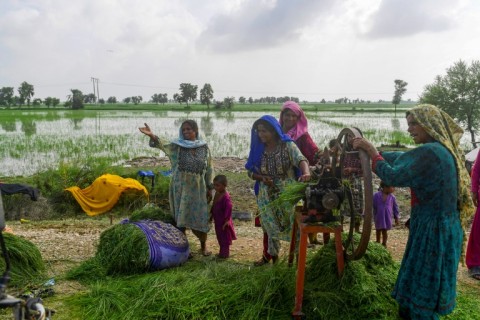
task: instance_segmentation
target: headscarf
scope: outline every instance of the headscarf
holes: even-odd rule
[[[260,139],[257,132],[256,128],[259,121],[263,120],[270,124],[274,129],[282,141],[285,142],[292,141],[292,138],[286,134],[284,134],[278,121],[273,116],[269,115],[265,115],[260,118],[256,120],[252,127],[251,132],[251,142],[249,156],[246,163],[245,168],[256,173],[259,172],[262,157],[265,147],[264,143]]]
[[[411,115],[432,138],[440,143],[447,148],[454,158],[457,170],[458,186],[458,207],[462,226],[465,233],[469,219],[475,212],[469,189],[470,177],[466,169],[464,160],[464,154],[460,146],[460,140],[464,131],[447,113],[432,105],[426,104],[421,104],[407,111],[407,116]]]
[[[179,138],[172,140],[171,143],[174,144],[178,145],[182,147],[192,149],[197,148],[203,146],[207,144],[207,142],[203,140],[198,132],[196,132],[196,140],[186,140],[183,135],[182,129],[183,123],[187,123],[191,124],[191,122],[195,123],[196,126],[196,122],[192,120],[187,120],[182,122],[182,124],[179,129]],[[198,125],[197,128],[198,130]]]
[[[286,133],[295,141],[297,140],[308,131],[308,126],[307,119],[304,112],[301,108],[296,102],[292,101],[288,101],[283,104],[279,122],[283,128],[283,113],[288,109],[295,113],[298,118],[297,124],[293,127]]]

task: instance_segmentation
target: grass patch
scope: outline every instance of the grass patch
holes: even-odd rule
[[[218,262],[213,259],[198,261],[191,261],[180,268],[176,268],[138,276],[109,278],[102,281],[89,281],[89,292],[68,299],[68,304],[76,311],[79,318],[87,319],[290,319],[294,305],[295,289],[295,268],[288,268],[284,262],[272,267],[255,268],[230,261]],[[387,319],[396,315],[396,303],[390,296],[398,269],[398,264],[394,262],[386,249],[375,243],[369,245],[365,258],[347,264],[343,278],[338,280],[333,240],[330,245],[325,246],[315,254],[309,254],[303,309],[309,319]]]
[[[45,274],[45,265],[39,250],[33,243],[19,236],[8,233],[3,233],[4,238],[10,260],[11,269],[10,274],[11,279],[10,283],[15,286],[20,287],[24,287],[30,285],[36,285],[39,281],[44,280]],[[0,270],[4,271],[6,266],[3,257],[0,260]]]

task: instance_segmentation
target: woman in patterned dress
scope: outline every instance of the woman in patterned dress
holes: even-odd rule
[[[268,252],[272,257],[273,262],[277,261],[280,248],[280,240],[290,241],[294,214],[294,209],[291,205],[280,208],[273,208],[267,205],[276,198],[288,182],[297,180],[296,169],[302,170],[298,181],[310,181],[310,173],[307,161],[290,137],[282,132],[281,126],[275,118],[269,115],[265,115],[256,121],[252,127],[250,152],[246,165],[249,177],[256,180],[255,187],[257,202],[260,212],[260,219],[262,227],[268,235]],[[263,262],[268,263],[263,256]]]
[[[169,196],[170,208],[176,222],[176,226],[185,232],[186,228],[190,228],[200,241],[201,249],[201,253],[206,256],[212,254],[207,249],[206,241],[208,232],[210,228],[209,221],[208,200],[211,196],[213,172],[210,151],[205,141],[199,139],[198,128],[197,123],[193,120],[187,120],[182,123],[179,132],[179,138],[169,142],[161,139],[154,134],[145,122],[145,127],[138,128],[142,133],[150,137],[149,146],[161,149],[169,157],[172,168],[172,174],[169,191]]]
[[[399,315],[405,319],[438,319],[438,315],[445,315],[451,313],[455,306],[456,290],[456,277],[458,265],[461,255],[463,233],[462,229],[474,211],[469,192],[469,177],[464,165],[462,152],[459,145],[463,131],[449,115],[432,105],[419,105],[407,112],[408,131],[416,144],[422,145],[408,152],[384,152],[380,155],[372,143],[363,138],[355,138],[354,147],[363,149],[371,156],[373,171],[388,185],[411,188],[411,206],[410,231],[404,255],[392,295],[399,304]]]

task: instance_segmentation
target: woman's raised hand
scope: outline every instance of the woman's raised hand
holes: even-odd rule
[[[144,123],[145,127],[141,127],[139,128],[140,132],[141,132],[146,135],[151,137],[153,134],[150,128],[147,123]]]

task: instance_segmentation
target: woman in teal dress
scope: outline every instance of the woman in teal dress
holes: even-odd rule
[[[445,315],[451,313],[455,306],[456,290],[456,275],[462,249],[462,224],[474,210],[468,190],[468,174],[464,166],[463,157],[459,144],[463,131],[446,113],[431,105],[419,105],[407,112],[408,131],[416,144],[422,145],[408,152],[384,152],[380,155],[374,146],[364,138],[355,138],[353,147],[364,149],[370,155],[374,172],[388,185],[400,187],[411,187],[411,204],[410,229],[408,240],[396,283],[392,295],[398,303],[400,316],[405,319],[438,319],[438,315]]]
[[[265,115],[256,121],[252,127],[250,152],[249,157],[245,166],[248,171],[249,177],[255,180],[255,192],[260,213],[261,226],[268,235],[268,252],[272,257],[272,261],[276,262],[279,254],[280,246],[280,240],[290,241],[294,215],[294,206],[285,205],[280,208],[269,206],[270,202],[276,199],[287,183],[297,180],[302,181],[310,181],[310,173],[307,160],[289,136],[283,133],[279,123],[273,116]]]
[[[200,241],[202,255],[208,255],[212,254],[207,249],[206,243],[207,239],[207,234],[210,228],[209,219],[208,203],[207,198],[211,198],[213,172],[210,151],[206,142],[199,138],[197,123],[193,120],[187,120],[182,123],[179,132],[179,138],[169,142],[161,139],[154,134],[145,122],[145,127],[139,128],[141,132],[150,137],[150,146],[161,149],[169,157],[172,168],[172,173],[169,191],[170,208],[176,222],[176,226],[184,232],[186,228],[190,228]]]

